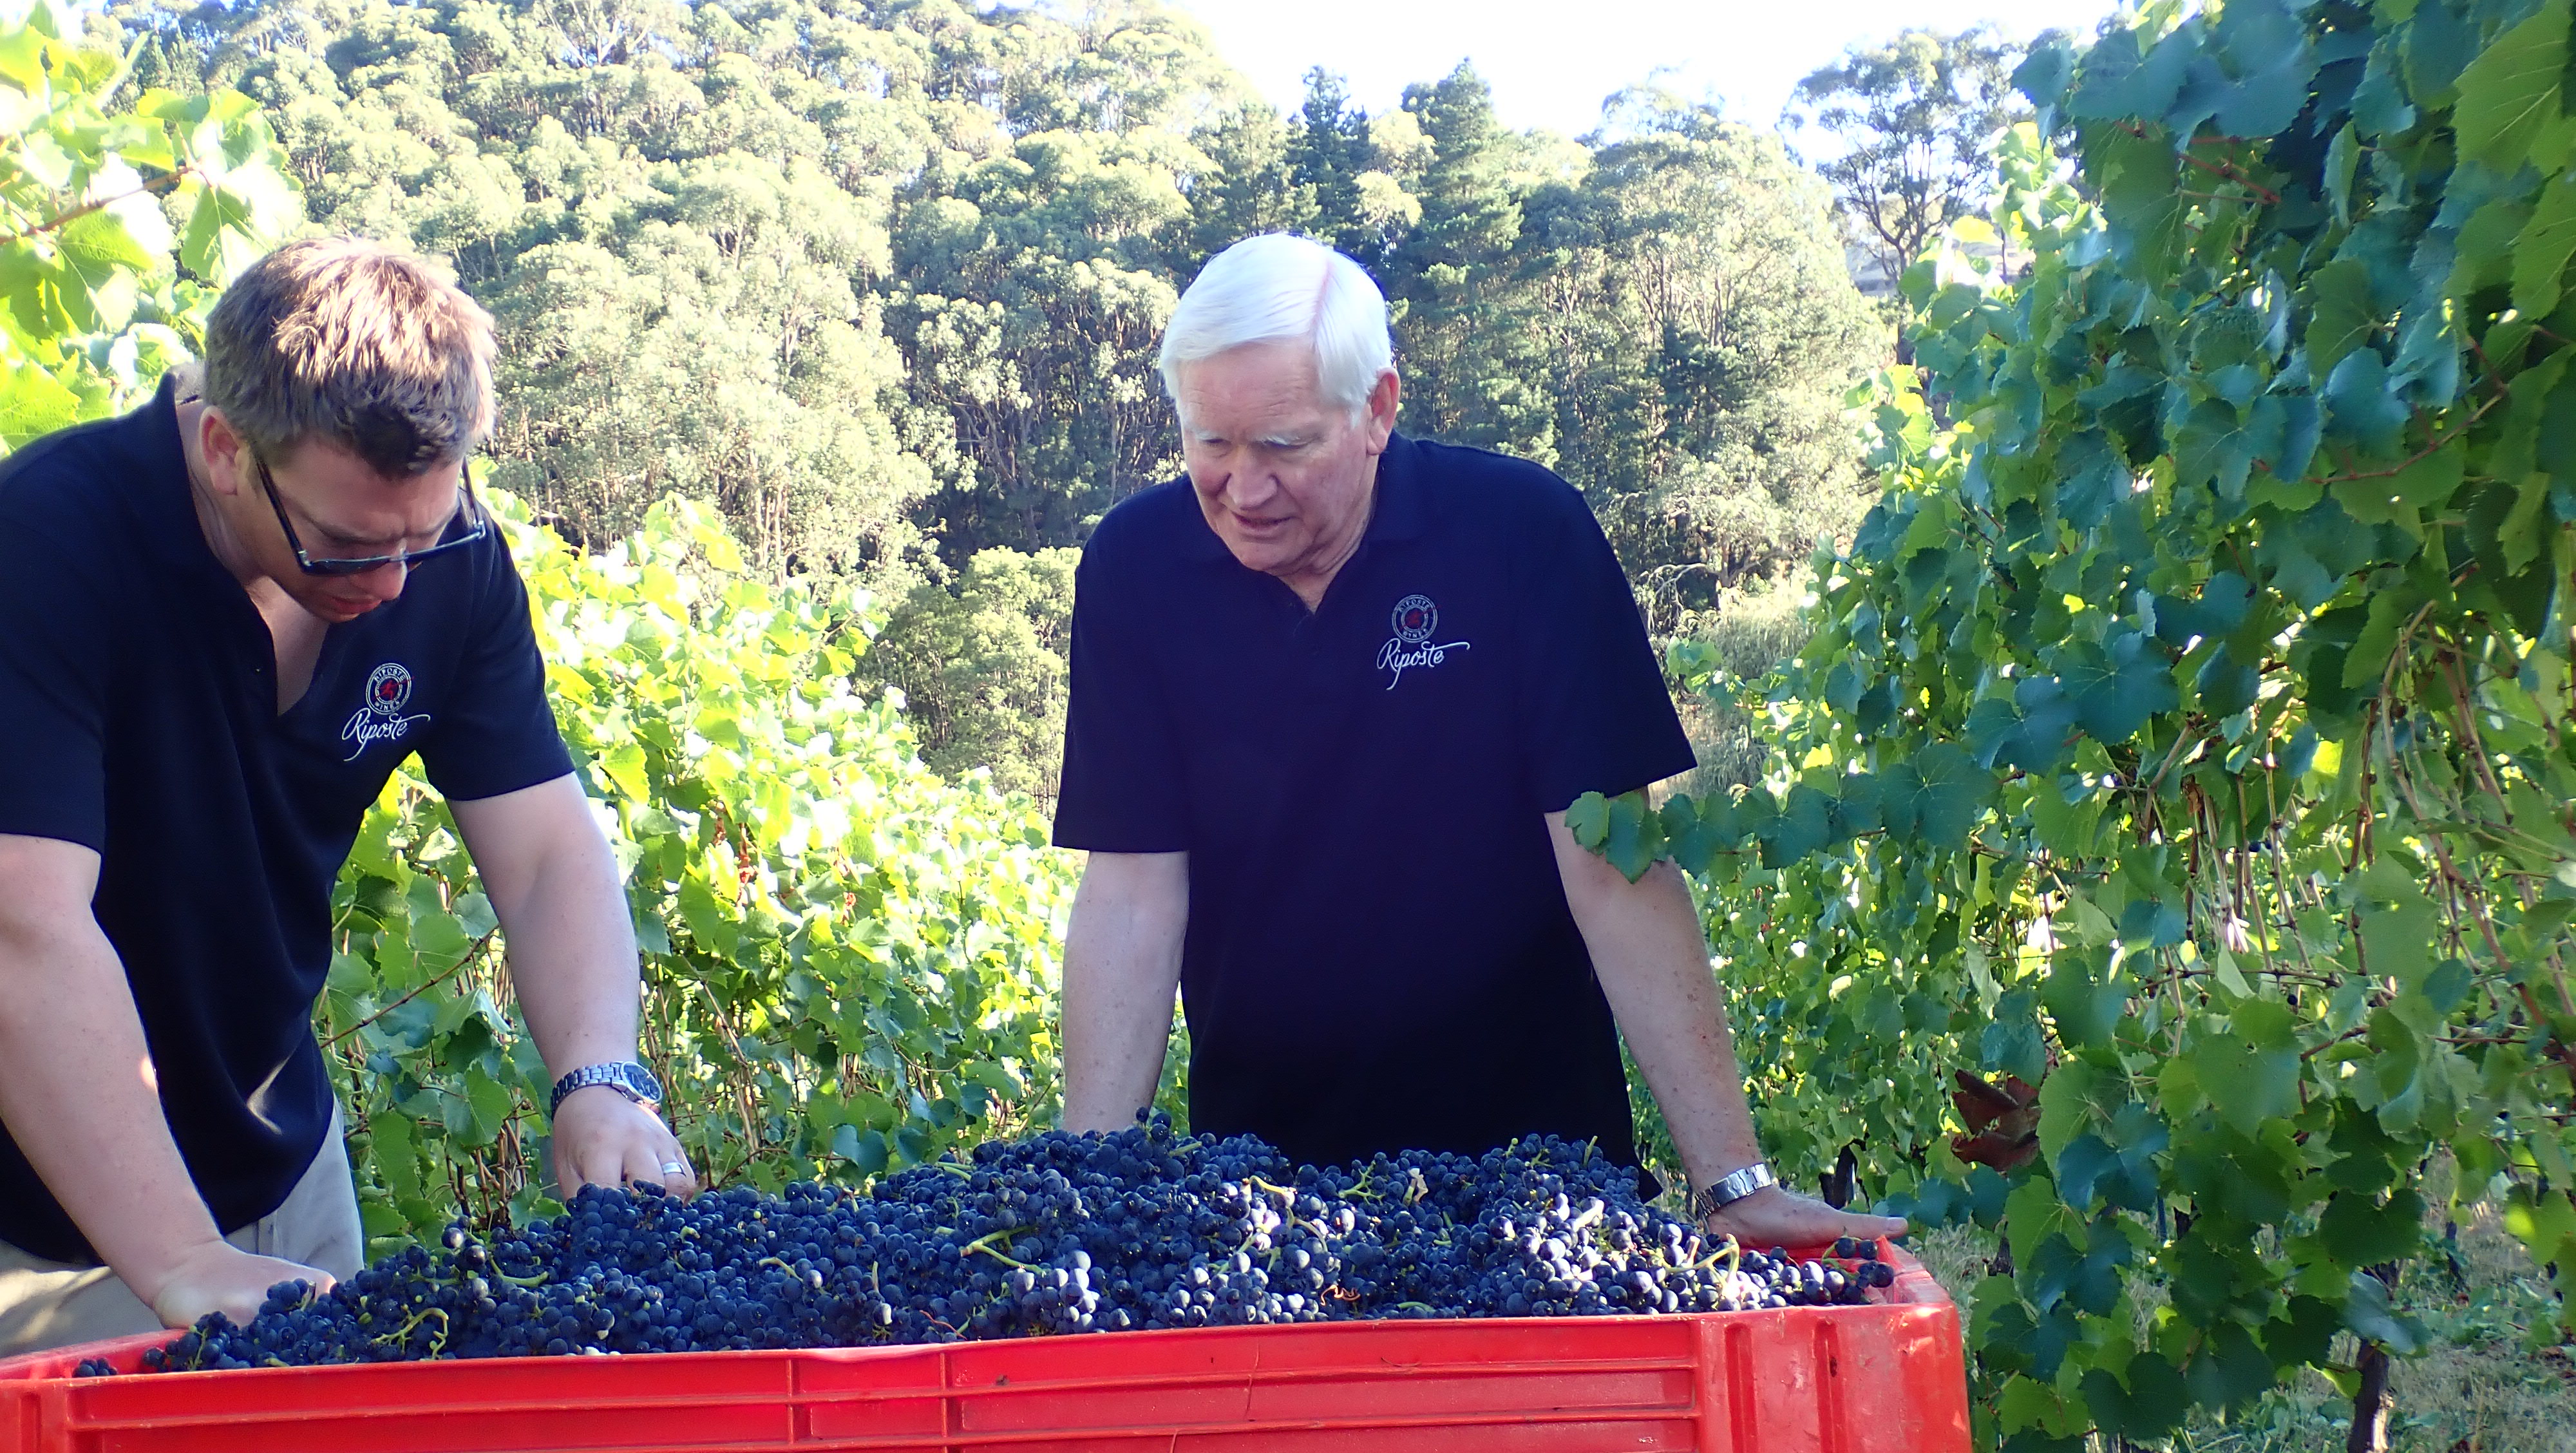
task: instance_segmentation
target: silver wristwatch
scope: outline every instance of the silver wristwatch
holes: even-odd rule
[[[1777,1184],[1777,1178],[1765,1162],[1757,1161],[1723,1176],[1712,1185],[1692,1191],[1686,1202],[1686,1212],[1697,1221],[1732,1203],[1750,1196],[1762,1189]]]
[[[595,1085],[603,1085],[613,1089],[630,1100],[649,1107],[658,1105],[663,1097],[663,1087],[647,1068],[640,1064],[628,1061],[588,1065],[568,1073],[554,1084],[548,1113],[550,1120],[566,1096],[576,1090]]]

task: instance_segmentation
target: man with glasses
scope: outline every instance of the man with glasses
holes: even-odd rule
[[[260,261],[231,286],[208,321],[204,365],[173,373],[141,410],[39,439],[0,465],[0,1356],[189,1322],[212,1310],[247,1320],[275,1282],[348,1276],[365,1258],[338,1110],[309,1016],[332,957],[331,887],[365,813],[398,763],[415,751],[448,803],[507,937],[515,996],[553,1074],[555,1172],[562,1187],[641,1180],[692,1190],[689,1162],[654,1109],[660,1089],[635,1061],[638,967],[621,877],[554,728],[524,589],[466,474],[466,459],[493,427],[491,319],[417,260],[362,241],[299,242]]]

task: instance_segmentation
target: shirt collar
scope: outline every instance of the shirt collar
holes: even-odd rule
[[[179,370],[166,371],[153,397],[136,411],[135,420],[140,429],[139,452],[147,463],[142,478],[131,482],[130,505],[149,525],[144,537],[168,564],[183,564],[192,568],[213,558],[198,518],[186,455],[179,434],[176,412],[180,389]]]
[[[146,464],[142,478],[126,484],[129,506],[144,526],[141,536],[144,550],[166,568],[176,571],[226,601],[250,601],[240,584],[215,553],[198,514],[193,483],[176,415],[180,399],[195,392],[183,386],[180,369],[165,373],[154,396],[127,418],[140,426],[139,452]]]
[[[1419,537],[1427,526],[1427,504],[1421,487],[1419,449],[1415,441],[1400,434],[1391,434],[1388,445],[1381,454],[1373,516],[1363,544],[1412,540]]]
[[[1355,557],[1376,545],[1419,538],[1426,525],[1426,508],[1420,485],[1417,443],[1395,432],[1379,457],[1370,521]],[[1233,563],[1233,554],[1208,524],[1193,494],[1190,524],[1183,545],[1183,556],[1202,564]],[[1180,483],[1185,490],[1192,488],[1185,474]]]

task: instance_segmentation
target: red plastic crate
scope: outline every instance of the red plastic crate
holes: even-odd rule
[[[73,1379],[74,1366],[92,1356],[129,1371],[166,1332],[0,1362],[0,1453],[643,1453],[647,1450],[867,1450],[871,1453],[1190,1450],[1194,1453],[1558,1453],[1562,1450],[1693,1450],[1697,1453],[1965,1453],[1969,1429],[1958,1311],[1913,1259],[1891,1252],[1899,1280],[1875,1305],[1678,1316],[1377,1322],[1130,1332],[934,1346],[432,1362]]]

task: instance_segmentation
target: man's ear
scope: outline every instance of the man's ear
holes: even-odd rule
[[[198,418],[199,450],[206,464],[209,486],[219,493],[229,496],[241,492],[247,485],[251,462],[247,445],[218,408],[208,404]]]
[[[1383,450],[1393,430],[1400,409],[1401,383],[1397,372],[1390,367],[1378,377],[1367,398],[1366,419],[1373,453]]]

